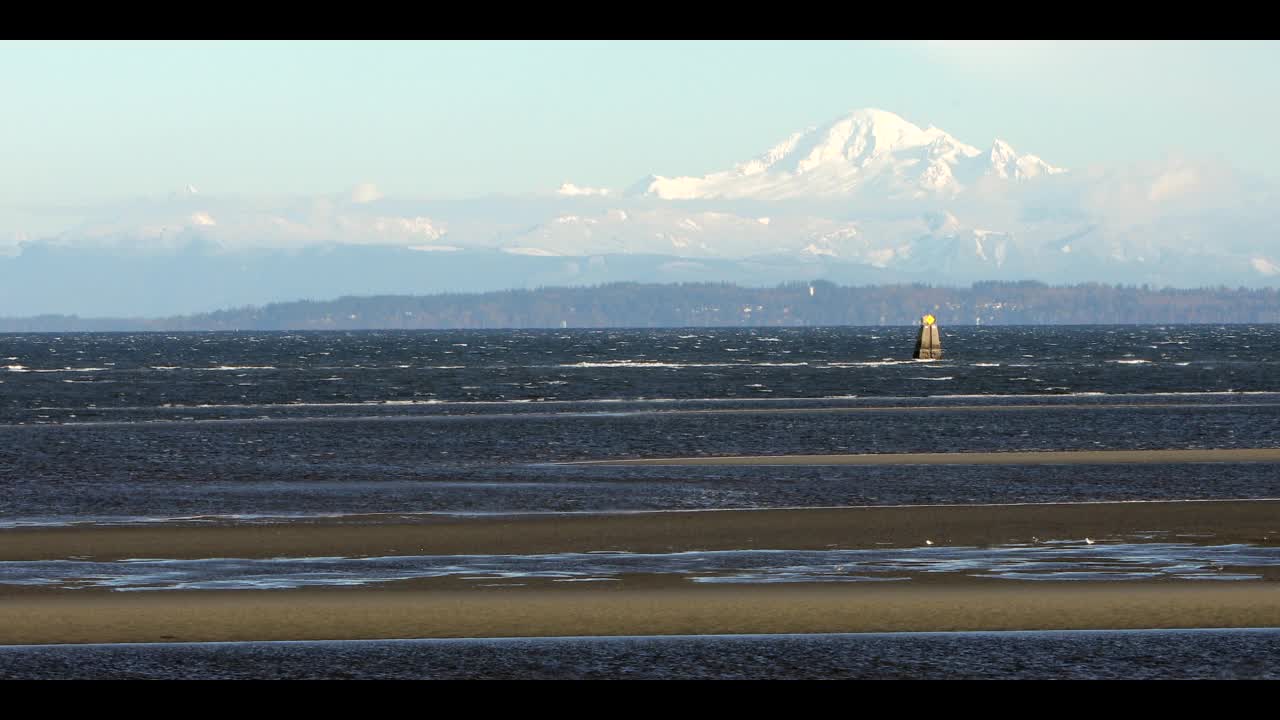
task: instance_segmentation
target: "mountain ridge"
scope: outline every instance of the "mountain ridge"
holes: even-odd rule
[[[268,200],[202,194],[194,188],[113,206],[63,233],[37,240],[22,232],[0,240],[0,307],[25,315],[96,308],[179,307],[187,309],[288,299],[320,293],[428,292],[474,288],[525,287],[531,284],[704,279],[758,284],[801,279],[889,282],[916,279],[947,283],[1026,279],[1054,282],[1129,281],[1183,287],[1211,284],[1280,286],[1280,198],[1271,184],[1216,164],[1179,159],[1115,169],[1063,169],[996,137],[985,151],[931,125],[922,128],[885,109],[864,108],[786,136],[759,155],[707,175],[669,178],[652,174],[625,192],[566,181],[556,190],[537,195],[480,197],[449,201],[387,196],[369,182],[339,193]]]
[[[701,176],[664,177],[654,174],[632,186],[629,193],[669,200],[752,198],[773,199],[851,195],[868,188],[883,186],[894,194],[922,197],[932,193],[956,194],[984,175],[1006,180],[1022,181],[1068,171],[1052,166],[1034,154],[1019,155],[1008,143],[997,138],[985,158],[981,150],[932,125],[923,129],[892,112],[874,108],[857,109],[823,125],[816,125],[795,133],[762,154],[728,169]]]

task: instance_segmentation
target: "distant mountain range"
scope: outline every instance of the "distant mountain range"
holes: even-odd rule
[[[922,129],[892,113],[876,109],[861,109],[821,126],[795,133],[759,157],[739,164],[730,170],[699,177],[666,178],[652,175],[634,188],[637,193],[671,200],[690,199],[747,198],[762,200],[851,196],[862,193],[885,199],[953,196],[985,179],[1024,181],[1065,172],[1032,155],[1018,155],[1009,144],[997,138],[987,154],[933,126]]]
[[[698,177],[649,176],[622,190],[569,183],[542,195],[446,201],[386,197],[369,184],[335,196],[255,200],[201,195],[195,188],[102,210],[100,217],[48,238],[15,237],[0,246],[0,317],[56,313],[159,316],[241,305],[352,294],[425,293],[616,282],[724,281],[759,286],[818,279],[839,283],[927,282],[947,286],[994,280],[1128,283],[1161,286],[1280,286],[1280,204],[1272,185],[1213,164],[1173,160],[1149,166],[1101,169],[1064,169],[997,139],[979,149],[934,126],[922,128],[890,112],[865,108],[790,136],[755,158]]]

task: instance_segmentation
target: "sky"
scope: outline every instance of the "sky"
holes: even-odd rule
[[[389,196],[459,198],[489,194],[549,193],[566,180],[582,186],[625,188],[648,174],[697,175],[724,169],[762,152],[792,133],[864,106],[889,110],[920,126],[935,125],[983,149],[997,136],[1062,168],[1084,168],[1156,161],[1171,154],[1214,159],[1273,180],[1280,177],[1280,144],[1271,139],[1280,119],[1280,42],[1259,41],[685,41],[41,42],[5,41],[0,46],[0,232],[34,235],[56,231],[112,202],[167,194],[189,185],[216,196],[300,196],[343,192],[367,183]]]

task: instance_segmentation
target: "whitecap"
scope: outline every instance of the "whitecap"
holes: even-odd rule
[[[620,361],[608,361],[590,362],[586,361],[570,364],[562,364],[554,367],[567,368],[688,368],[711,367],[732,367],[736,365],[731,363],[679,363],[652,361],[641,361],[624,360]]]
[[[909,364],[913,364],[918,361],[912,360],[888,360],[874,361],[852,362],[830,362],[823,366],[818,367],[833,368],[858,367],[876,367]]]

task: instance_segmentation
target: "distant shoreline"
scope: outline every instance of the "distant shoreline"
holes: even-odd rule
[[[53,313],[0,318],[0,333],[67,332],[157,332],[357,330],[711,329],[853,327],[913,327],[923,311],[933,309],[946,342],[947,328],[982,326],[1183,325],[1280,324],[1280,287],[1151,288],[1093,283],[1053,286],[1034,281],[977,282],[968,287],[945,287],[922,284],[837,285],[827,281],[794,281],[771,287],[717,283],[661,283],[613,282],[597,285],[422,294],[374,294],[325,300],[294,300],[161,317],[132,310],[93,318]]]

